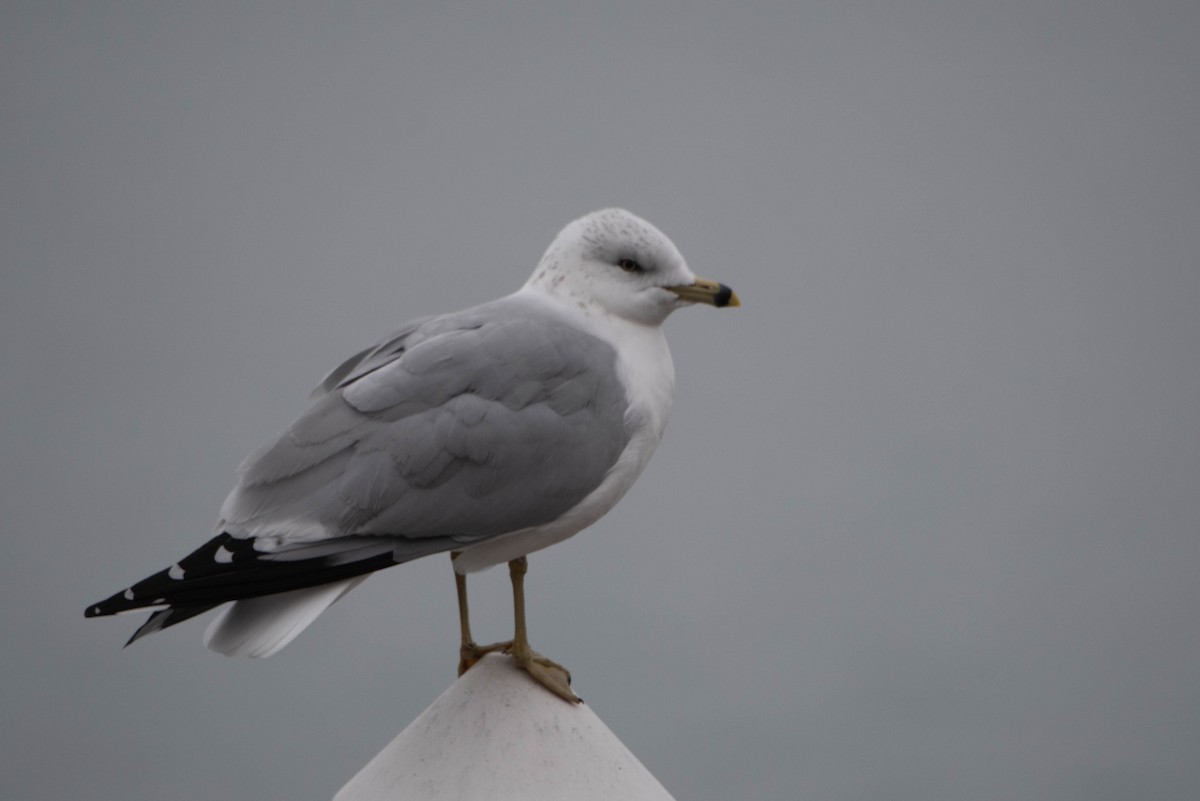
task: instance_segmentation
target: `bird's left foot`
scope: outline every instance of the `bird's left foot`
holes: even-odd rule
[[[484,646],[477,645],[473,642],[466,642],[460,648],[460,659],[457,673],[460,677],[486,655],[495,652],[501,652],[508,653],[512,646],[512,640],[489,644]]]
[[[510,644],[504,651],[510,654],[518,665],[527,671],[535,680],[560,697],[572,703],[582,703],[582,699],[570,689],[571,676],[566,668],[534,651],[526,644],[518,641]]]

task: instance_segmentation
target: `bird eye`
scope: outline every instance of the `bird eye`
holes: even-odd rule
[[[637,261],[630,259],[621,259],[616,262],[616,266],[627,272],[632,273],[641,272],[643,268],[641,266]]]

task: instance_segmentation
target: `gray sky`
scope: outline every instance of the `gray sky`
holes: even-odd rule
[[[15,799],[327,798],[454,679],[456,623],[448,559],[426,559],[374,576],[273,659],[229,660],[202,649],[198,621],[121,650],[134,619],[84,621],[84,606],[170,563],[207,538],[240,458],[288,424],[325,371],[408,317],[469,306],[518,288],[561,225],[596,207],[622,204],[664,229],[698,273],[735,286],[746,305],[739,312],[685,311],[667,323],[679,374],[674,414],[655,459],[629,496],[595,528],[532,558],[528,586],[533,645],[572,668],[579,693],[678,799],[1181,799],[1200,787],[1200,313],[1200,5],[1186,2],[854,2],[754,4],[497,4],[71,3],[38,0],[0,8],[0,187],[3,525],[0,797]],[[480,638],[501,638],[511,625],[503,570],[474,581]]]

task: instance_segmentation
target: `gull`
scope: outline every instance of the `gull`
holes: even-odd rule
[[[247,457],[220,512],[215,537],[171,566],[84,610],[87,618],[146,610],[152,613],[126,644],[232,601],[206,629],[205,646],[226,655],[264,657],[275,653],[373,572],[431,554],[449,552],[456,581],[460,621],[460,676],[486,653],[503,650],[544,687],[575,703],[568,670],[531,649],[525,623],[524,579],[528,554],[559,542],[595,523],[619,501],[643,470],[662,436],[673,397],[674,367],[661,325],[674,310],[699,303],[723,308],[741,305],[729,286],[695,277],[674,244],[653,225],[623,209],[604,209],[575,220],[558,233],[524,286],[511,295],[461,311],[413,320],[335,368],[313,392],[311,405],[284,433]],[[466,575],[507,562],[513,591],[513,640],[480,646],[470,632]]]

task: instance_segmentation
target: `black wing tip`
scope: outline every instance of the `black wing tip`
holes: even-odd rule
[[[139,604],[128,597],[129,590],[125,590],[87,607],[84,611],[84,618],[90,618],[115,615],[120,612],[133,610],[139,608]]]
[[[239,539],[224,531],[179,562],[85,609],[84,618],[90,618],[144,610],[152,615],[130,641],[175,624],[226,602],[312,587],[376,571],[397,564],[392,544],[373,545],[359,554],[362,558],[339,562],[328,554],[292,561],[263,559],[254,547],[254,539]]]
[[[165,611],[162,607],[171,605],[171,597],[188,571],[199,565],[207,566],[218,562],[216,554],[223,546],[238,552],[253,549],[252,540],[238,541],[226,532],[222,532],[179,562],[158,572],[113,595],[86,608],[84,612],[85,618],[114,615],[119,613],[148,608],[152,611]]]
[[[133,634],[126,642],[122,648],[126,648],[133,643],[145,636],[161,629],[169,625],[170,613],[174,610],[162,610],[152,613],[147,619]]]
[[[164,598],[146,594],[134,594],[134,588],[130,587],[115,594],[103,600],[88,606],[84,611],[85,618],[116,615],[120,613],[155,607],[161,608],[166,602]]]

